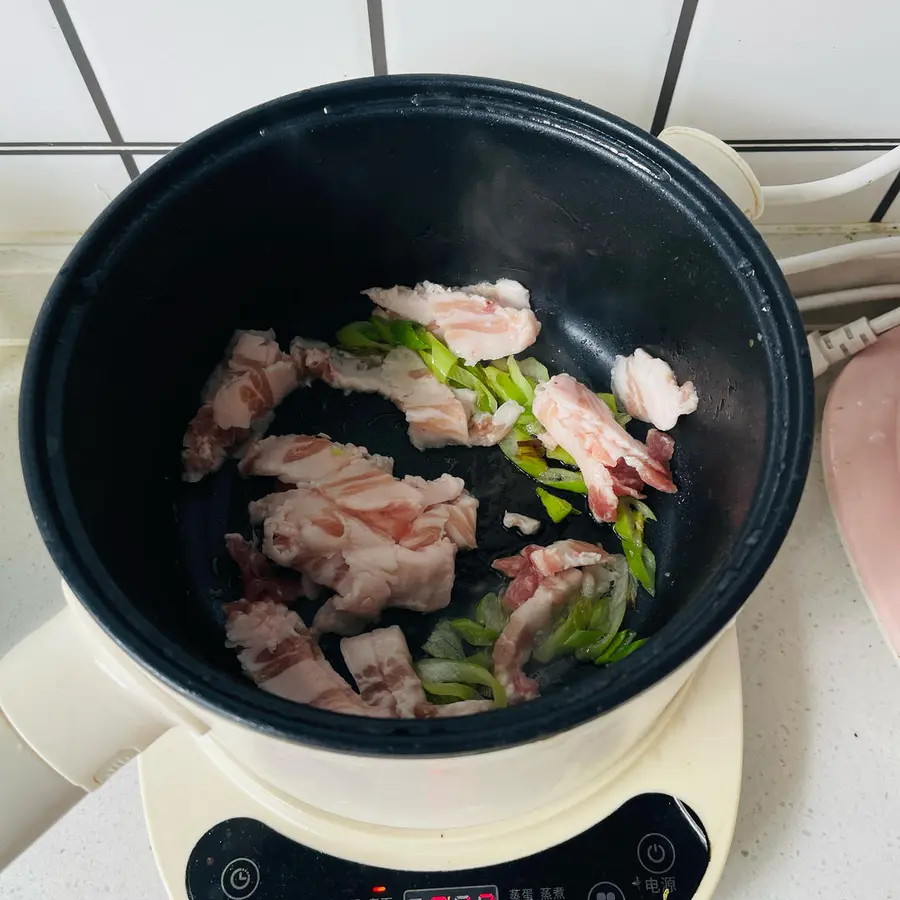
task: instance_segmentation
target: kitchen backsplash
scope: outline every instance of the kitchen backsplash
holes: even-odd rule
[[[431,72],[469,73],[522,81],[579,97],[654,131],[675,123],[703,128],[734,144],[765,184],[811,180],[853,168],[900,142],[900,110],[893,84],[900,5],[896,0],[752,0],[555,0],[543,3],[508,0],[201,0],[0,0],[0,235],[82,231],[113,196],[173,146],[219,120],[259,102],[317,84],[378,73]],[[773,210],[760,224],[900,223],[900,179],[891,176],[839,200]]]

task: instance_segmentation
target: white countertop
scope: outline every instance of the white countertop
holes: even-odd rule
[[[737,834],[716,900],[841,900],[845,898],[900,899],[900,669],[883,641],[853,577],[837,537],[825,493],[817,445],[812,470],[796,520],[780,554],[738,621],[745,697],[744,782]],[[157,875],[142,817],[136,766],[131,763],[95,794],[89,796],[0,875],[0,897],[4,900],[67,900],[108,895],[129,900],[164,900],[167,895]],[[0,348],[0,495],[5,506],[0,547],[0,654],[62,605],[58,577],[35,531],[21,481],[14,424],[23,350]]]

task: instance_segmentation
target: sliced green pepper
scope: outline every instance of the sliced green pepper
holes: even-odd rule
[[[584,494],[588,494],[588,488],[581,474],[565,469],[548,467],[535,476],[541,483],[559,490],[564,490]]]
[[[457,363],[457,357],[444,344],[428,331],[423,330],[418,334],[426,344],[428,348],[419,350],[420,356],[439,381],[446,383],[453,368]]]
[[[489,671],[493,671],[493,659],[489,652],[483,650],[475,653],[465,658],[466,662],[479,666]]]
[[[368,324],[378,333],[380,340],[392,346],[396,343],[394,334],[391,328],[390,320],[383,316],[373,315],[370,319]]]
[[[508,618],[499,595],[492,592],[483,596],[476,607],[475,618],[478,623],[486,628],[501,632]]]
[[[601,635],[595,641],[588,645],[575,650],[575,658],[581,661],[593,661],[605,652],[616,636],[616,632],[612,632],[605,634],[598,632],[588,632]]]
[[[415,351],[427,349],[428,345],[426,341],[421,336],[425,330],[422,325],[406,320],[390,320],[390,329],[396,343]]]
[[[422,681],[432,683],[458,683],[483,685],[491,689],[495,704],[499,707],[505,706],[507,702],[506,693],[503,687],[489,671],[482,667],[469,662],[441,659],[424,659],[415,664],[416,671]]]
[[[548,369],[541,363],[537,359],[529,357],[518,361],[518,365],[520,370],[524,376],[539,384],[544,383],[550,380],[550,375]]]
[[[339,329],[336,336],[339,346],[350,351],[370,350],[387,351],[391,349],[391,342],[385,342],[378,331],[371,322],[359,321],[361,322],[352,322]]]
[[[570,466],[573,468],[577,468],[577,464],[573,456],[561,447],[557,446],[554,450],[546,450],[545,452],[547,457],[562,463],[563,465]]]
[[[536,647],[533,653],[534,658],[539,662],[545,663],[550,661],[565,649],[566,641],[576,633],[585,629],[590,621],[592,610],[592,602],[587,598],[579,596],[571,606],[566,616],[561,619],[554,628]]]
[[[493,646],[499,636],[499,630],[494,630],[469,619],[463,618],[450,619],[450,626],[468,643],[473,646],[482,647]]]
[[[608,664],[615,653],[623,643],[630,643],[636,633],[623,630],[615,634],[604,651],[593,658],[594,663],[598,665]]]
[[[459,636],[446,619],[442,619],[437,624],[422,648],[425,653],[434,658],[450,660],[462,660],[465,656],[463,645]]]
[[[451,369],[449,375],[449,380],[458,386],[475,392],[477,397],[477,406],[483,411],[491,413],[496,412],[498,405],[495,397],[486,384],[473,372],[471,367],[466,367],[457,362]]]
[[[611,393],[606,393],[598,392],[597,395],[608,407],[613,414],[615,419],[619,425],[623,427],[629,423],[633,418],[629,415],[619,410],[615,396]]]
[[[509,373],[505,372],[493,365],[482,367],[489,385],[492,390],[501,401],[513,400],[525,408],[529,405],[529,401],[513,380]]]
[[[423,687],[426,693],[440,702],[451,702],[480,699],[480,694],[473,688],[464,684],[448,682],[423,682]]]
[[[549,467],[544,457],[538,451],[534,443],[534,439],[525,432],[517,428],[513,428],[509,434],[501,441],[499,445],[503,453],[520,469],[527,474],[538,479]]]
[[[629,655],[647,642],[647,638],[634,640],[626,644],[623,642],[610,658],[609,663],[617,662]]]
[[[634,576],[651,596],[655,594],[655,577],[656,563],[654,554],[644,544],[644,527],[647,517],[655,521],[655,516],[647,505],[633,498],[623,497],[619,503],[614,530],[622,541],[623,553]]]
[[[573,505],[563,498],[558,497],[540,487],[536,489],[536,493],[549,516],[554,523],[559,523],[571,513],[580,514],[580,512],[573,507]]]
[[[514,356],[510,355],[507,359],[507,367],[508,373],[515,386],[519,389],[524,398],[529,409],[534,398],[534,386],[522,372]]]

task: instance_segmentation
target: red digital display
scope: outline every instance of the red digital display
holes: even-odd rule
[[[387,888],[383,885],[373,886],[372,890],[373,894],[381,894],[386,892]]]
[[[498,900],[499,894],[497,887],[493,885],[482,885],[480,886],[467,886],[448,888],[423,888],[404,891],[403,900]]]

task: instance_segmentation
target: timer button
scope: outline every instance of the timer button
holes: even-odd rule
[[[220,879],[220,885],[223,893],[228,900],[248,900],[255,894],[260,882],[260,875],[258,866],[254,861],[248,858],[236,858],[228,863],[223,870]]]
[[[594,885],[589,892],[587,900],[625,900],[623,891],[614,883],[608,881],[604,881]]]
[[[675,859],[675,851],[672,842],[665,835],[658,833],[648,833],[640,840],[637,850],[638,860],[645,870],[652,874],[661,875],[666,873],[673,867]]]

